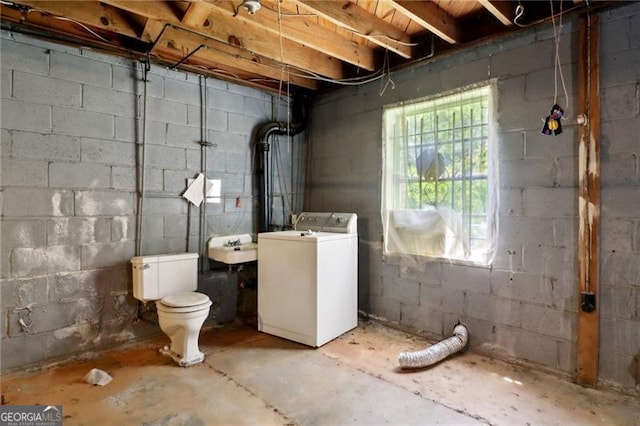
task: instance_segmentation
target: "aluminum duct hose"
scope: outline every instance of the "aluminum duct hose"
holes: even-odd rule
[[[401,352],[398,356],[398,360],[401,368],[421,368],[429,366],[444,359],[448,356],[461,350],[467,345],[468,339],[468,329],[462,324],[458,323],[454,328],[452,336],[422,350],[413,352]]]

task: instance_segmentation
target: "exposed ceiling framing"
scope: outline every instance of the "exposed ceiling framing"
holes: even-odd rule
[[[3,28],[55,39],[75,45],[105,50],[136,59],[147,58],[173,68],[179,68],[269,90],[277,90],[285,85],[291,88],[301,88],[316,92],[378,78],[390,70],[549,21],[552,15],[580,12],[589,8],[610,6],[613,2],[571,0],[528,1],[462,0],[261,0],[259,10],[252,14],[240,0],[143,1],[139,0],[66,1],[0,0],[0,9]]]

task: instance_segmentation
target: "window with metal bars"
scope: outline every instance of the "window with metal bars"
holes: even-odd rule
[[[492,256],[496,226],[495,170],[492,152],[493,144],[493,111],[492,88],[490,84],[415,102],[387,107],[384,112],[384,132],[383,211],[385,242],[385,251],[466,260],[484,264],[489,263]]]

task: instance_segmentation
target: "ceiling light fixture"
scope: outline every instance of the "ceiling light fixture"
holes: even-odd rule
[[[242,7],[246,8],[248,12],[250,15],[254,15],[261,7],[261,5],[260,0],[244,0],[242,4]]]

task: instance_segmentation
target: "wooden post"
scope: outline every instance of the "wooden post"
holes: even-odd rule
[[[586,116],[585,122],[579,126],[579,234],[578,239],[579,288],[578,292],[580,303],[578,314],[577,359],[577,382],[583,385],[596,387],[598,378],[599,340],[599,227],[600,205],[600,111],[599,84],[599,16],[588,14],[580,17],[579,30],[579,51],[578,66],[579,70],[578,113]]]

